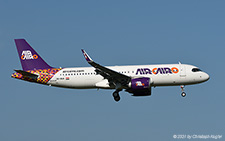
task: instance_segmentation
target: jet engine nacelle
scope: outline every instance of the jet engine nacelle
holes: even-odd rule
[[[125,90],[128,92],[133,94],[133,96],[144,96],[151,95],[151,79],[147,77],[140,77],[142,78],[137,78],[131,79],[131,81],[128,86],[129,86],[129,89]]]

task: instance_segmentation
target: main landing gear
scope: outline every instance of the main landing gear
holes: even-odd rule
[[[186,86],[182,85],[181,86],[181,92],[182,90],[181,96],[184,97],[186,96],[186,93],[184,91],[184,87]]]
[[[120,100],[119,91],[115,90],[117,91],[113,92],[113,94],[112,94],[114,98],[115,101],[118,102]]]

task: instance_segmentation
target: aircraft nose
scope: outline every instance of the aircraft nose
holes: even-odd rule
[[[204,72],[202,76],[203,81],[208,81],[210,78],[210,76],[206,73]]]

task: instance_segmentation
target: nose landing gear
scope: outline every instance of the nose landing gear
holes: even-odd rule
[[[184,87],[186,86],[182,85],[181,86],[181,92],[182,90],[181,96],[184,97],[186,96],[186,93],[184,91]]]

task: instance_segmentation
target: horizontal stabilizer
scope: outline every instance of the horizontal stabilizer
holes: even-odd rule
[[[38,75],[31,73],[21,70],[14,70],[18,73],[19,73],[25,77],[28,77],[33,79],[37,79],[38,77]]]

